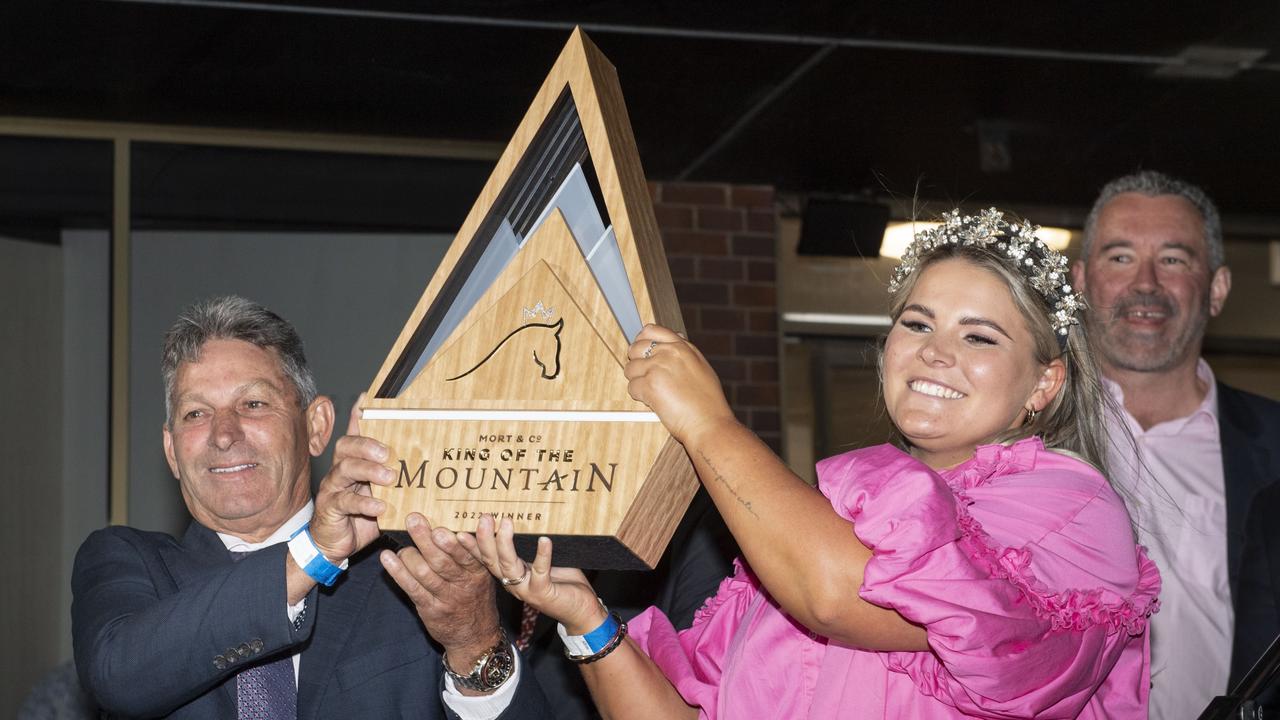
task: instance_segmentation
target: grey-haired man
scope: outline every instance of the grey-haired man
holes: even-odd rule
[[[189,307],[166,335],[163,367],[168,415],[162,431],[165,453],[194,521],[181,539],[121,526],[91,534],[78,553],[73,576],[73,634],[77,666],[84,687],[107,712],[124,716],[191,718],[339,718],[376,717],[549,718],[552,714],[532,673],[525,672],[499,626],[491,578],[447,530],[430,528],[420,516],[409,522],[413,546],[393,551],[378,531],[376,517],[384,507],[368,493],[368,485],[393,482],[382,444],[358,436],[355,412],[313,501],[310,491],[310,459],[325,450],[335,423],[333,403],[318,394],[295,330],[273,312],[240,297],[222,297]]]
[[[1110,418],[1114,437],[1111,467],[1114,481],[1128,492],[1142,543],[1147,546],[1162,573],[1161,609],[1152,622],[1151,718],[1182,718],[1194,715],[1228,689],[1229,676],[1239,677],[1278,629],[1275,621],[1241,609],[1260,592],[1241,577],[1246,518],[1257,493],[1280,476],[1280,455],[1275,448],[1280,432],[1280,404],[1221,384],[1200,355],[1208,320],[1221,312],[1231,288],[1231,272],[1225,264],[1221,225],[1216,207],[1200,188],[1162,173],[1147,170],[1115,179],[1104,187],[1087,218],[1083,254],[1073,270],[1089,305],[1088,327],[1101,361],[1106,387],[1116,401],[1120,416]],[[1258,642],[1235,642],[1236,658],[1233,670],[1233,638],[1258,637]]]

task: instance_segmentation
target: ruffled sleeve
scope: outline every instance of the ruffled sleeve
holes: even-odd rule
[[[702,717],[715,717],[718,690],[724,671],[724,663],[729,644],[753,600],[760,595],[760,585],[738,558],[734,563],[734,574],[723,581],[716,593],[696,613],[691,627],[678,633],[664,614],[655,607],[647,609],[628,624],[629,634],[637,644],[660,668],[688,704],[702,708]]]
[[[985,446],[973,460],[945,477],[888,445],[835,458],[819,466],[820,485],[839,513],[854,522],[854,532],[874,553],[865,570],[860,596],[871,603],[892,609],[926,629],[931,652],[896,652],[879,654],[889,671],[906,673],[920,692],[971,715],[982,717],[1076,717],[1119,662],[1142,666],[1132,670],[1145,677],[1144,643],[1129,640],[1145,631],[1147,617],[1155,610],[1160,577],[1134,543],[1123,504],[1101,477],[1084,463],[1044,451],[1036,438],[1007,447]],[[1145,690],[1135,681],[1132,698],[1115,698],[1117,705],[1142,707]]]

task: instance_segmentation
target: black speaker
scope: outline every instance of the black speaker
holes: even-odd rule
[[[798,255],[818,255],[873,258],[878,257],[884,233],[889,217],[889,206],[876,203],[834,199],[812,198],[807,203],[803,217],[800,240],[797,249]]]

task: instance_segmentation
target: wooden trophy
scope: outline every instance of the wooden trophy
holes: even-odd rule
[[[407,514],[417,510],[438,526],[471,531],[484,512],[514,520],[519,554],[532,559],[538,535],[553,538],[555,564],[588,568],[651,569],[657,563],[698,485],[687,455],[648,408],[629,397],[623,370],[630,341],[648,321],[684,330],[646,184],[614,68],[579,29],[573,32],[369,389],[360,431],[389,445],[398,479],[393,487],[372,489],[389,507],[380,520],[383,529],[402,530]]]

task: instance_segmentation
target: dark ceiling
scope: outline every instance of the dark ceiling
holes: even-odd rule
[[[1280,4],[1273,0],[1231,3],[953,2],[573,2],[524,0],[452,2],[373,0],[244,3],[101,0],[94,2],[7,2],[0,9],[0,114],[506,142],[568,35],[567,26],[580,22],[617,68],[648,177],[769,184],[788,190],[1081,206],[1108,177],[1140,167],[1165,169],[1203,184],[1229,213],[1276,217],[1276,168],[1280,168]],[[1192,44],[1264,50],[1217,79],[1182,76],[1189,70],[1223,71],[1175,59]]]

